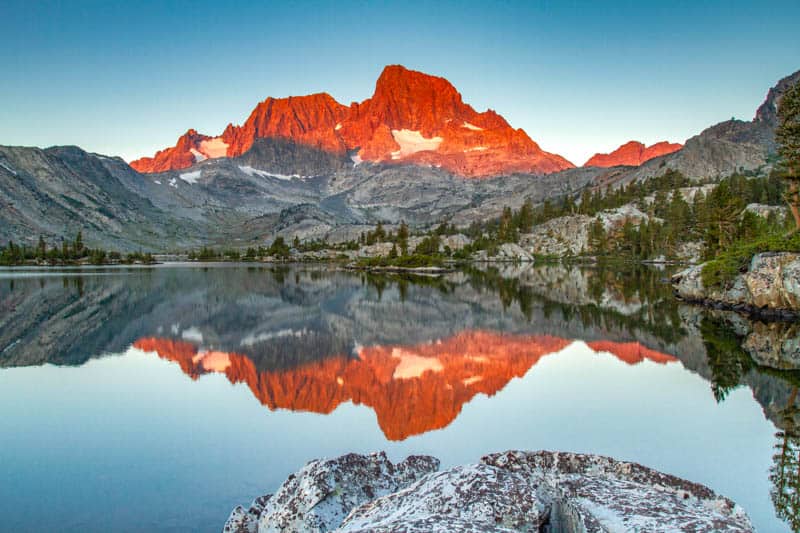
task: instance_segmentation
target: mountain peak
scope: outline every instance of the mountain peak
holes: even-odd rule
[[[547,173],[574,167],[565,158],[543,151],[522,129],[514,129],[494,110],[479,113],[463,102],[461,94],[444,78],[408,69],[401,65],[389,65],[384,68],[376,83],[373,97],[346,107],[325,92],[282,98],[269,97],[258,104],[242,126],[229,125],[219,137],[211,137],[189,130],[174,147],[160,151],[153,158],[141,158],[130,165],[140,172],[156,172],[186,168],[206,158],[239,156],[251,148],[256,138],[284,138],[331,153],[343,154],[356,149],[360,160],[389,163],[407,163],[437,166],[466,177],[492,176],[516,172]]]
[[[632,140],[625,143],[612,152],[607,154],[599,153],[591,157],[583,166],[586,167],[638,166],[651,159],[674,152],[681,149],[683,145],[676,143],[670,143],[666,141],[662,141],[654,144],[648,147],[638,141]]]

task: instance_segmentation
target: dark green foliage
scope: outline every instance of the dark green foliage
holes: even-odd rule
[[[781,175],[788,181],[788,188],[786,198],[795,222],[795,230],[800,230],[800,83],[796,83],[784,92],[778,110],[778,124],[775,135],[778,146],[778,153],[782,159],[781,164]]]
[[[87,248],[83,242],[82,233],[79,231],[71,242],[62,239],[60,246],[48,247],[44,236],[40,235],[36,247],[30,248],[10,241],[6,247],[0,247],[0,265],[9,266],[31,264],[67,265],[90,263],[96,265],[121,262],[125,262],[120,253],[107,251],[102,249]]]
[[[363,244],[370,245],[374,244],[378,242],[382,242],[386,240],[387,235],[383,227],[382,223],[379,222],[374,230],[369,232],[365,235]]]
[[[282,236],[277,236],[267,251],[268,255],[278,258],[282,259],[286,259],[290,257],[290,249],[283,238]]]
[[[729,392],[740,385],[743,377],[748,371],[756,366],[750,357],[742,348],[742,339],[724,322],[714,320],[706,316],[701,321],[701,332],[707,355],[707,359],[711,372],[711,388],[717,402],[723,401]]]
[[[438,235],[434,234],[427,237],[426,236],[414,250],[414,255],[433,256],[439,254],[440,239],[439,239]]]
[[[226,250],[223,255],[224,255],[225,259],[231,261],[238,261],[240,258],[240,252],[237,250]]]
[[[800,531],[800,433],[793,423],[787,429],[778,431],[775,435],[777,441],[774,447],[773,464],[770,470],[770,480],[773,485],[770,494],[777,516],[787,522],[793,531]]]
[[[747,271],[750,261],[754,255],[759,253],[785,251],[800,252],[800,233],[794,233],[788,236],[780,234],[774,234],[766,236],[754,241],[739,241],[722,252],[718,254],[716,258],[704,264],[702,275],[704,287],[726,287],[741,272]]]
[[[427,267],[441,267],[444,263],[442,257],[425,255],[413,254],[414,255],[398,256],[394,258],[386,257],[360,258],[358,262],[358,266],[367,268],[382,267],[416,268]]]
[[[397,244],[400,248],[400,252],[402,256],[408,255],[408,244],[409,232],[408,227],[404,221],[401,223],[397,233]]]
[[[766,220],[752,213],[743,211],[747,203],[779,204],[783,188],[781,180],[775,176],[768,178],[749,178],[738,174],[722,180],[707,196],[698,191],[690,205],[678,191],[657,191],[651,204],[641,201],[639,207],[651,216],[661,218],[663,222],[651,219],[638,225],[628,224],[615,231],[601,232],[597,223],[590,230],[589,240],[592,254],[634,260],[652,259],[659,256],[674,257],[681,244],[692,241],[700,241],[704,246],[706,259],[712,259],[723,250],[730,248],[739,241],[759,239],[784,230],[783,224],[774,218]],[[626,192],[622,197],[627,197],[631,193]]]

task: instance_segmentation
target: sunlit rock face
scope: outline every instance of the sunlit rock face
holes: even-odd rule
[[[328,414],[345,401],[368,406],[376,412],[379,426],[389,440],[400,440],[429,431],[446,427],[458,416],[464,405],[480,393],[491,396],[503,389],[512,379],[524,376],[542,357],[562,351],[565,355],[573,341],[549,336],[506,335],[487,331],[465,331],[447,339],[407,346],[396,345],[361,347],[355,357],[337,353],[316,362],[278,371],[259,372],[251,358],[241,354],[202,350],[188,342],[157,338],[143,338],[134,344],[136,348],[176,362],[193,379],[210,372],[224,373],[232,383],[246,383],[261,403],[272,409],[286,409]],[[587,344],[593,351],[611,353],[628,364],[636,364],[646,360],[661,364],[677,361],[674,357],[648,349],[637,343],[619,343],[600,341]]]
[[[684,145],[677,143],[671,143],[664,141],[656,143],[650,146],[646,146],[642,143],[637,141],[629,141],[610,153],[606,154],[597,153],[585,163],[584,167],[638,166],[647,161],[657,157],[675,152],[681,149]]]
[[[458,466],[437,473],[439,461],[431,457],[413,456],[396,465],[389,462],[383,453],[366,456],[351,454],[336,459],[313,461],[288,479],[275,494],[258,497],[247,510],[240,506],[234,509],[224,527],[225,532],[321,531],[352,532],[424,532],[639,531],[748,532],[754,529],[743,509],[730,500],[701,485],[633,463],[617,461],[608,457],[570,453],[509,451],[485,456],[476,464]]]
[[[562,157],[544,151],[521,129],[514,129],[499,115],[491,110],[480,113],[464,102],[455,87],[445,79],[410,70],[398,65],[385,67],[378,80],[372,97],[349,107],[341,104],[325,93],[285,98],[269,98],[258,104],[242,126],[229,125],[219,137],[211,137],[189,130],[173,147],[162,150],[154,156],[132,161],[131,166],[140,172],[151,173],[186,168],[207,158],[240,156],[249,150],[257,138],[282,138],[336,154],[350,154],[354,162],[410,163],[440,167],[465,177],[493,176],[516,172],[551,173],[575,166]]]
[[[744,310],[755,313],[779,313],[784,312],[793,317],[800,311],[800,254],[788,252],[769,252],[753,255],[746,272],[740,273],[724,287],[705,287],[703,281],[704,264],[688,268],[674,275],[672,281],[675,292],[680,298],[692,302],[702,302],[717,306]]]

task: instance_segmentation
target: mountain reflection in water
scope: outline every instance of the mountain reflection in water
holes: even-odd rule
[[[379,426],[387,439],[395,441],[447,426],[458,416],[463,406],[479,393],[492,396],[505,387],[511,379],[521,377],[543,357],[558,352],[571,344],[569,340],[545,335],[533,336],[507,335],[489,331],[464,331],[452,337],[410,346],[380,346],[360,347],[354,356],[335,354],[315,362],[277,371],[259,371],[252,360],[245,355],[201,349],[190,343],[160,338],[143,338],[134,343],[135,348],[178,363],[183,371],[194,379],[203,374],[213,372],[224,373],[231,383],[246,383],[259,401],[272,410],[278,408],[327,414],[346,401],[369,406],[375,411]],[[591,350],[609,352],[628,364],[636,364],[646,360],[663,363],[678,361],[675,357],[648,349],[637,343],[617,343],[609,341],[588,342]]]
[[[682,304],[672,296],[666,272],[647,268],[611,269],[550,265],[518,265],[462,271],[439,278],[354,274],[313,267],[196,266],[27,272],[0,269],[0,413],[8,430],[0,432],[0,476],[13,482],[0,485],[0,515],[8,528],[24,529],[43,496],[49,498],[49,516],[40,519],[42,528],[85,530],[100,513],[136,529],[166,529],[164,517],[174,517],[173,529],[218,529],[233,504],[272,489],[307,459],[351,451],[385,449],[399,453],[432,453],[444,459],[475,460],[480,454],[512,446],[543,447],[605,453],[643,462],[706,483],[738,501],[762,531],[800,530],[800,407],[800,324],[755,322],[736,314]],[[104,412],[107,395],[129,398],[111,410]],[[140,435],[161,434],[167,429],[172,432],[139,448]],[[145,409],[131,399],[147,393],[158,395]],[[202,417],[192,418],[195,403],[208,396]],[[120,488],[118,501],[109,496],[108,474]],[[152,353],[177,365],[198,383],[185,380],[174,364],[162,364]],[[216,408],[227,414],[202,426]],[[65,478],[72,481],[77,490],[62,490]],[[138,463],[140,455],[149,453],[151,462]],[[129,430],[133,449],[124,447]],[[158,458],[175,452],[172,462]],[[194,453],[183,451],[189,439]]]

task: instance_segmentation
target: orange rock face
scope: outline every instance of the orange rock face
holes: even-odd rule
[[[229,125],[220,136],[212,138],[190,130],[175,146],[161,151],[151,158],[143,158],[130,163],[139,172],[157,172],[185,168],[204,158],[241,155],[251,147],[255,138],[280,137],[335,153],[355,152],[362,160],[391,163],[411,163],[438,166],[465,177],[482,177],[516,172],[549,173],[574,167],[567,159],[544,151],[520,129],[514,129],[499,115],[491,110],[479,113],[463,102],[460,94],[447,80],[394,65],[386,67],[377,81],[373,97],[346,107],[324,93],[306,96],[275,99],[269,98],[257,106],[243,126]]]
[[[194,379],[208,372],[222,372],[233,383],[246,383],[260,402],[271,410],[286,409],[328,414],[345,401],[368,406],[376,412],[379,426],[389,440],[400,440],[449,425],[459,414],[463,406],[479,393],[491,396],[503,389],[513,378],[523,376],[543,357],[563,349],[573,341],[544,335],[534,336],[510,335],[478,330],[463,332],[441,341],[410,346],[375,346],[362,348],[357,359],[339,354],[310,364],[280,371],[259,372],[250,358],[241,354],[199,350],[191,343],[157,338],[143,338],[133,346],[178,363],[182,370]],[[611,353],[629,365],[648,360],[661,364],[676,361],[673,356],[649,350],[638,343],[619,343],[601,341],[588,344],[593,350]]]
[[[677,143],[671,143],[664,141],[654,144],[648,147],[641,143],[636,141],[630,141],[609,154],[596,154],[586,162],[585,167],[609,167],[625,165],[626,166],[638,166],[651,159],[674,152],[681,149],[684,145]]]

